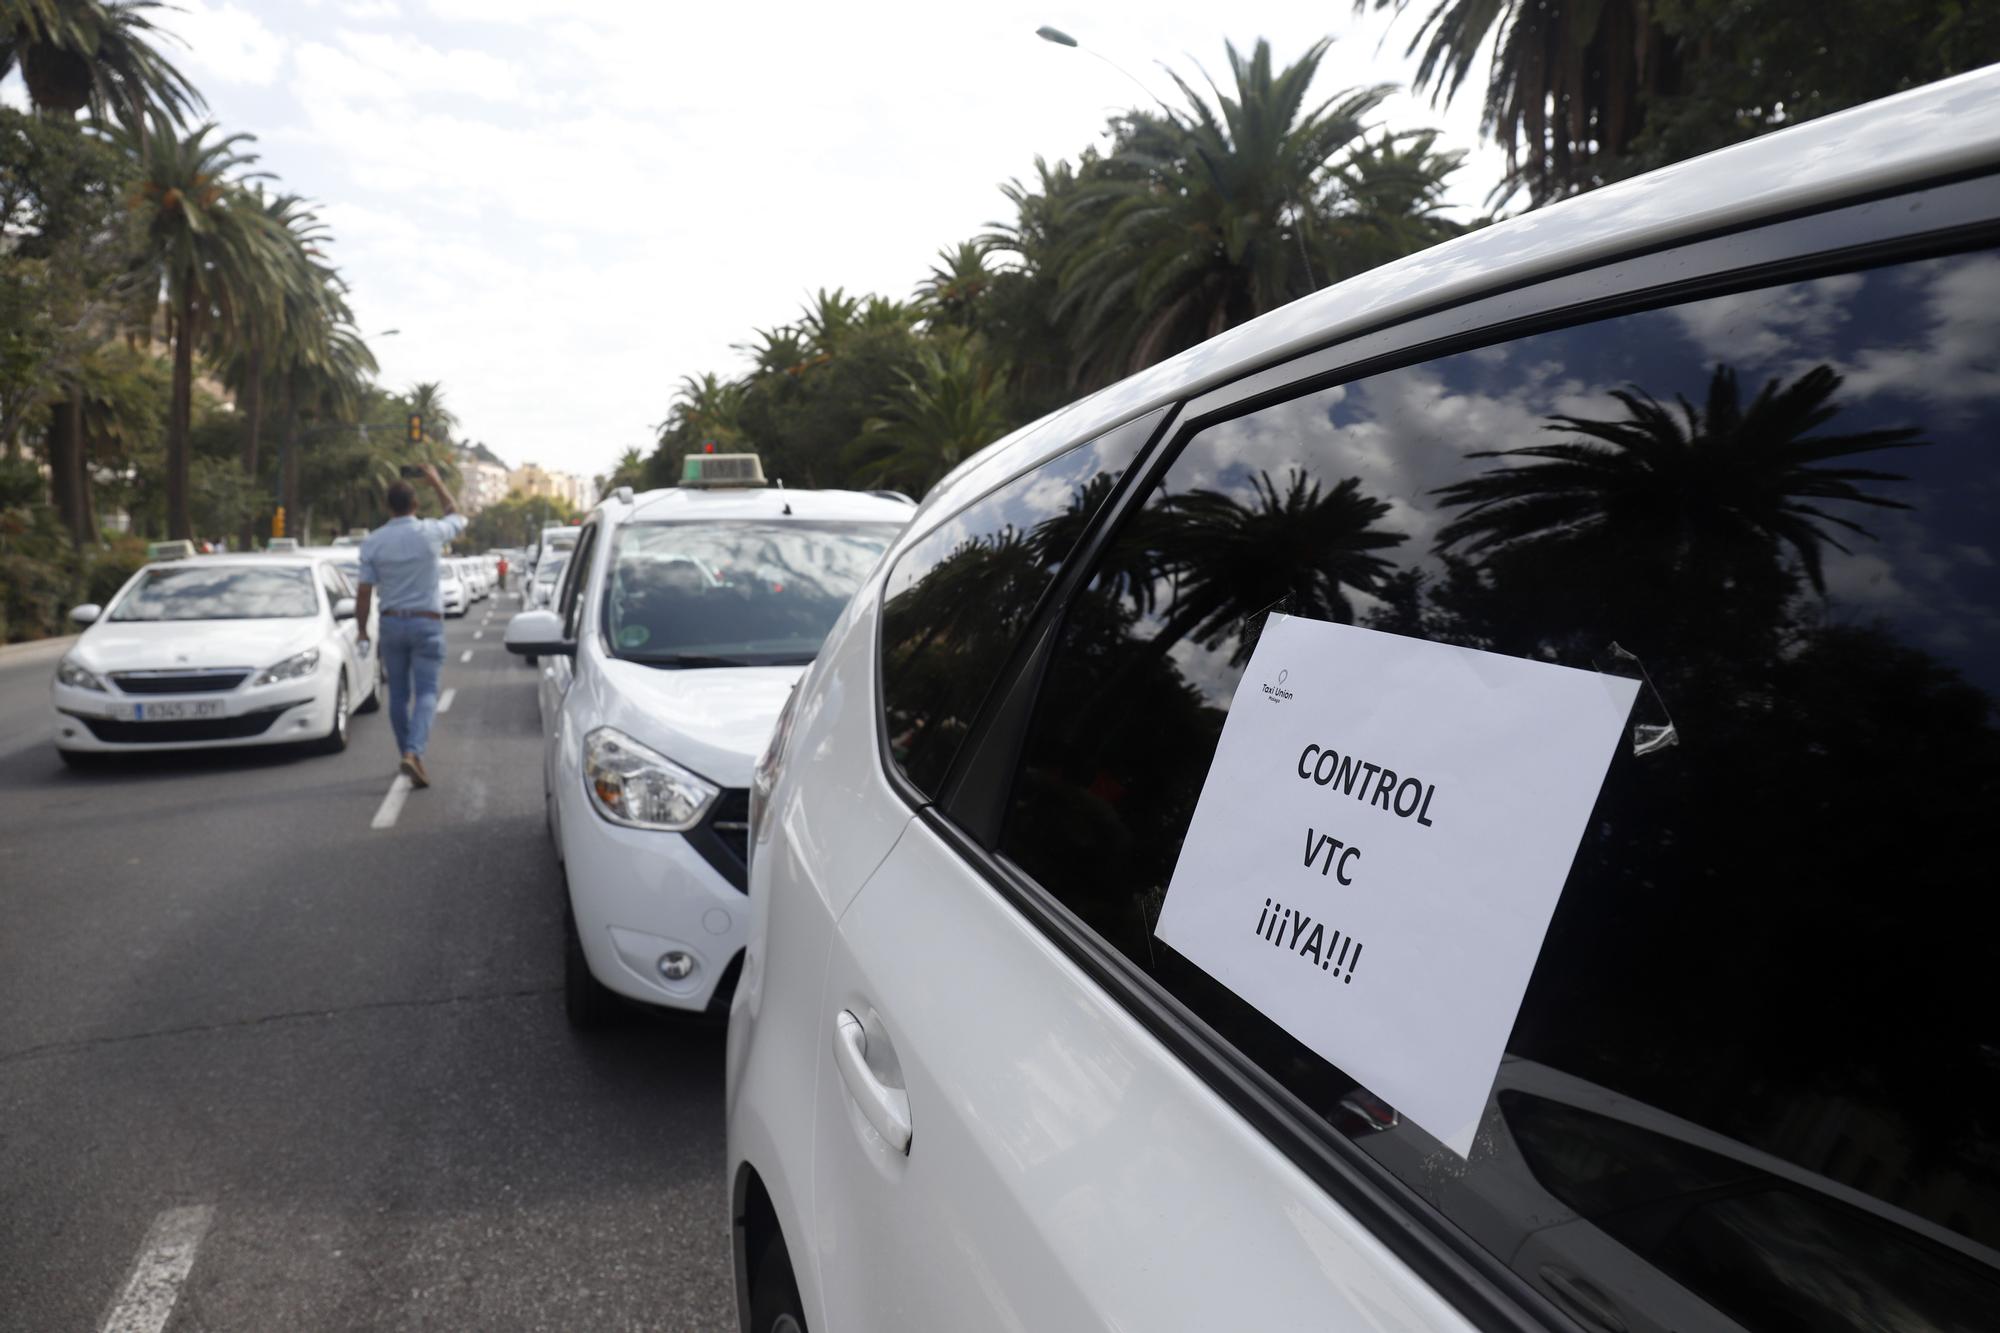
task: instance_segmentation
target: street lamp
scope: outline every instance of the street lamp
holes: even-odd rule
[[[1120,73],[1135,85],[1171,119],[1175,118],[1173,111],[1149,88],[1128,70],[1093,48],[1082,47],[1078,40],[1066,32],[1051,25],[1044,25],[1036,29],[1036,36],[1051,44],[1084,51]],[[1304,236],[1307,213],[1295,195],[1290,199],[1296,211],[1298,224],[1295,233],[1308,283],[1316,290],[1319,285],[1313,271]]]

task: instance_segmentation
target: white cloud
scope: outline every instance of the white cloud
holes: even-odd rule
[[[171,42],[163,43],[167,57],[200,87],[207,89],[216,84],[273,85],[283,73],[289,42],[250,11],[231,3],[214,4],[199,0],[181,0],[181,13],[162,16],[155,21],[184,40],[185,48]]]

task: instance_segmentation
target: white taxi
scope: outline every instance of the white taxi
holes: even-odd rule
[[[332,752],[345,748],[351,712],[372,710],[379,705],[379,671],[357,652],[354,590],[340,570],[328,560],[299,555],[241,555],[155,562],[138,571],[105,608],[86,603],[70,613],[85,630],[57,667],[51,687],[57,749],[72,764],[108,753],[310,742]]]
[[[565,915],[566,1011],[577,1027],[595,1026],[617,1011],[617,997],[680,1010],[724,1012],[741,962],[745,915],[748,791],[752,769],[798,676],[913,510],[907,503],[856,493],[767,490],[755,486],[614,493],[584,521],[551,606],[515,615],[505,634],[509,651],[540,660],[547,820],[568,879],[570,911]]]

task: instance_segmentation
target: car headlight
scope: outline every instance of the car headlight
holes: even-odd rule
[[[666,831],[683,831],[695,827],[719,793],[718,787],[615,729],[601,726],[584,737],[582,758],[585,786],[597,811],[611,822],[634,827]]]
[[[63,658],[58,664],[56,671],[56,678],[59,683],[75,688],[93,691],[104,692],[105,686],[97,676],[68,658]]]
[[[319,648],[312,648],[288,658],[258,673],[251,683],[255,687],[308,676],[316,672],[320,659]]]

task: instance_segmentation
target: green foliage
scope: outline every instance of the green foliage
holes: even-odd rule
[[[2000,60],[2000,7],[1950,0],[1433,0],[1413,34],[1408,51],[1421,52],[1417,84],[1445,102],[1457,94],[1489,44],[1494,58],[1484,96],[1484,129],[1508,151],[1509,169],[1500,196],[1526,190],[1530,207],[1850,106]],[[1356,8],[1406,8],[1411,0],[1356,0]]]
[[[845,452],[857,482],[921,494],[964,459],[1006,432],[1009,422],[1004,399],[1005,365],[993,359],[975,337],[964,336],[926,342],[917,349],[915,367],[898,372],[898,384],[881,399],[881,414],[868,418]]]
[[[129,128],[140,129],[147,113],[158,112],[175,125],[205,104],[191,83],[157,49],[149,11],[170,7],[157,0],[0,0],[0,78],[19,66],[32,103],[41,111],[68,118],[87,108],[100,117],[124,119]]]
[[[501,501],[488,505],[470,519],[466,534],[459,544],[465,550],[474,552],[531,545],[545,525],[553,523],[574,523],[582,516],[574,507],[556,497],[530,497],[517,491]]]

